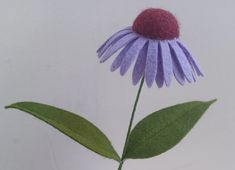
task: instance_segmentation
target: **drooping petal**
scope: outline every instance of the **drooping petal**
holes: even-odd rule
[[[119,68],[120,67],[124,57],[125,57],[126,54],[129,49],[133,44],[136,39],[133,40],[126,45],[118,55],[113,62],[110,69],[111,71],[112,72]]]
[[[108,49],[120,39],[128,34],[132,33],[132,30],[123,30],[123,31],[114,36],[107,40],[109,41],[102,45],[104,46],[98,51],[97,50],[98,56],[99,59],[106,51]]]
[[[196,72],[198,76],[204,76],[204,75],[201,68],[200,67],[198,63],[195,59],[191,54],[184,44],[182,42],[178,41],[177,43],[181,49],[182,49],[191,65]]]
[[[158,87],[161,88],[163,86],[164,82],[163,66],[162,61],[162,52],[160,47],[160,43],[159,45],[158,55],[158,59],[157,74],[155,80]]]
[[[112,35],[109,39],[105,41],[97,51],[98,55],[98,57],[101,57],[106,50],[113,44],[121,38],[126,35],[132,32],[132,31],[131,27],[127,27],[127,28],[121,30]]]
[[[103,47],[111,40],[116,36],[121,33],[126,31],[127,29],[128,31],[131,30],[131,26],[129,26],[117,32],[112,35],[98,48],[96,52],[100,52],[98,51],[102,50]]]
[[[147,39],[140,37],[133,43],[133,44],[127,52],[121,64],[120,70],[120,74],[123,76],[126,73],[140,51],[144,46],[147,41]]]
[[[193,71],[192,71],[192,77],[193,77],[194,82],[196,82],[196,75],[197,74],[195,70],[195,68],[193,68],[193,66],[191,65],[192,66],[192,69]],[[190,62],[190,61],[189,61]],[[191,63],[190,64],[191,64]]]
[[[175,77],[178,82],[182,85],[184,85],[185,81],[184,73],[182,69],[178,60],[175,55],[172,55],[173,70],[174,74]]]
[[[169,87],[172,79],[173,73],[173,67],[172,62],[170,49],[167,41],[160,41],[160,46],[162,54],[162,59],[163,71],[165,83],[167,87]]]
[[[145,77],[146,83],[148,87],[151,87],[155,79],[157,72],[157,65],[158,49],[158,41],[150,40],[149,41],[147,55],[146,64],[145,73]]]
[[[187,59],[187,58],[182,50],[178,45],[176,42],[177,41],[169,41],[169,44],[172,51],[172,55],[176,57],[182,69],[185,76],[189,83],[190,81],[190,84],[193,80],[192,71],[193,71],[190,64]]]
[[[133,33],[131,33],[123,37],[114,44],[105,52],[100,61],[102,63],[104,62],[109,58],[116,52],[121,48],[127,44],[131,41],[137,38],[137,34]]]
[[[146,63],[147,52],[148,46],[148,42],[147,42],[140,52],[137,58],[133,71],[132,75],[132,79],[133,85],[139,84],[138,83],[143,75],[144,73],[144,71]]]
[[[196,82],[196,77],[194,73],[192,75],[193,77],[193,81]]]

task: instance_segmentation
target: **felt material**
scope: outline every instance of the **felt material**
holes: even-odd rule
[[[167,40],[171,40],[179,37],[179,27],[178,22],[175,16],[168,11],[161,9],[150,8],[145,10],[138,15],[134,22],[132,27],[133,31],[148,38],[154,39]]]
[[[128,32],[131,31],[131,27],[129,26],[115,33],[109,38],[98,48],[96,52],[99,53],[97,52],[101,51],[102,47],[103,49],[104,47],[108,42],[113,41],[115,35],[116,36],[118,34],[123,32],[124,30],[124,33],[127,29]]]
[[[120,39],[124,36],[130,33],[132,33],[132,31],[130,27],[126,28],[116,33],[109,38],[97,51],[99,59],[103,54],[109,47]]]
[[[193,76],[193,81],[196,82],[196,77],[193,71],[192,78]]]
[[[148,42],[147,42],[140,52],[138,57],[137,58],[133,71],[132,76],[132,81],[133,85],[139,84],[138,83],[144,74],[144,72],[146,64],[147,53],[148,47]]]
[[[9,105],[5,108],[17,109],[25,112],[43,121],[49,125],[60,131],[60,132],[94,152],[103,156],[120,162],[121,159],[115,150],[110,141],[103,132],[92,123],[83,117],[79,116],[78,114],[74,113],[52,106],[45,104],[33,102],[20,102]],[[19,167],[20,170],[25,169]],[[36,168],[31,168],[34,169]]]
[[[192,56],[188,49],[183,43],[178,40],[177,42],[181,49],[182,49],[191,65],[196,72],[198,76],[202,76],[202,77],[204,76],[203,72],[195,58]]]
[[[100,50],[98,53],[98,57],[100,58],[108,49],[112,47],[113,43],[114,44],[122,38],[127,35],[133,33],[133,31],[125,29],[126,30],[120,31],[122,32],[117,33],[114,35],[113,36],[110,40],[106,43],[105,44]]]
[[[158,60],[158,65],[157,69],[158,67],[157,74],[155,80],[158,87],[159,88],[163,87],[164,83],[164,77],[163,70],[163,66],[162,57],[163,59],[162,52],[160,46],[160,42],[158,46],[159,51]]]
[[[176,79],[181,85],[184,85],[185,81],[185,79],[184,74],[179,62],[176,57],[177,56],[172,55],[173,72]]]
[[[113,44],[112,45],[109,49],[105,52],[100,61],[102,63],[112,56],[115,53],[121,48],[137,37],[137,35],[133,33],[129,34],[123,37],[119,40]]]
[[[127,52],[124,59],[123,60],[121,64],[120,71],[120,73],[123,77],[128,70],[131,65],[134,61],[136,57],[139,53],[140,51],[144,46],[147,41],[147,39],[140,37],[133,43],[133,44]]]
[[[124,155],[124,159],[144,159],[149,158],[160,155],[166,152],[171,149],[179,143],[189,132],[195,125],[203,115],[205,112],[216,100],[206,101],[208,102],[195,101],[189,102],[176,105],[162,109],[158,111],[154,112],[143,119],[138,123],[135,126],[132,130],[128,140],[128,146],[127,144],[126,154]],[[184,168],[178,168],[181,169],[186,169]],[[146,168],[141,168],[144,170]]]
[[[141,77],[145,76],[145,80],[148,87],[151,87],[154,81],[154,80],[159,88],[163,87],[164,83],[169,87],[174,76],[178,82],[183,86],[186,80],[190,83],[196,81],[196,72],[198,76],[204,76],[198,64],[189,51],[186,47],[178,38],[170,40],[154,40],[143,36],[136,33],[129,27],[113,35],[113,39],[112,37],[97,50],[97,53],[101,55],[100,60],[101,63],[104,62],[120,49],[120,52],[114,60],[111,66],[110,70],[113,71],[117,70],[120,66],[120,74],[123,75],[127,72],[133,62],[136,60],[133,70],[132,75],[132,81],[134,86],[140,81]]]
[[[170,49],[167,41],[162,41],[160,42],[160,46],[163,56],[162,60],[163,72],[164,78],[166,86],[169,87],[172,79],[173,73],[173,67],[172,62]]]
[[[189,62],[188,61],[185,55],[182,50],[176,42],[177,41],[169,41],[169,45],[170,45],[172,51],[172,55],[176,57],[179,62],[180,65],[187,80],[191,83],[193,80],[192,73],[192,69]]]
[[[110,69],[111,71],[112,72],[119,68],[121,65],[122,61],[126,54],[126,53],[133,44],[133,42],[137,39],[135,39],[133,40],[126,45],[127,46],[122,49],[122,50],[115,59],[112,64]]]
[[[149,40],[147,55],[146,67],[145,72],[145,77],[146,83],[148,87],[151,87],[155,79],[157,72],[157,68],[158,64],[157,60],[158,54],[158,42],[153,40]]]

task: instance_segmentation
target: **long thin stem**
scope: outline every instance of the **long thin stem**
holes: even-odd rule
[[[119,165],[118,170],[121,170],[122,168],[123,163],[125,162],[121,161]]]
[[[122,166],[125,160],[125,155],[126,153],[129,140],[129,138],[133,122],[136,110],[140,95],[144,82],[144,77],[143,77],[140,84],[137,95],[135,101],[134,106],[132,112],[130,121],[127,133],[124,147],[122,155],[121,162],[120,162],[118,170],[121,170],[122,168]]]

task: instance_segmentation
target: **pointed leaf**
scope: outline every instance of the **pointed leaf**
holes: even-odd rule
[[[37,103],[31,102],[19,102],[21,103],[16,103],[6,107],[7,108],[13,108],[21,110],[28,113],[49,124],[63,133],[79,143],[89,149],[105,157],[113,159],[119,162],[120,158],[114,149],[111,143],[108,139],[97,127],[87,120],[75,114],[55,107],[44,104]]]
[[[183,137],[190,131],[203,114],[208,108],[215,100],[211,100],[213,101],[205,102],[195,101],[187,103],[175,105],[161,110],[153,113],[145,118],[137,124],[135,128],[131,132],[128,144],[127,151],[124,158],[133,158],[131,159],[146,158],[156,156],[170,149],[180,142]]]

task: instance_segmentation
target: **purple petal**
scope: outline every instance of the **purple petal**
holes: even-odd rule
[[[161,88],[163,86],[164,82],[163,66],[162,61],[162,52],[160,47],[160,43],[159,45],[159,49],[158,47],[159,51],[158,59],[157,74],[155,80],[157,84],[158,87]]]
[[[116,36],[120,33],[125,32],[127,30],[131,30],[131,26],[129,26],[115,33],[109,38],[100,46],[96,52],[98,52],[102,50],[102,47],[103,49],[105,45]]]
[[[194,73],[192,74],[193,80],[195,83],[196,81],[195,74]]]
[[[129,34],[123,37],[114,44],[113,45],[113,46],[108,49],[103,56],[100,61],[102,63],[104,62],[109,58],[116,52],[121,48],[127,44],[131,41],[137,38],[137,34],[133,33],[132,33],[130,34]]]
[[[120,39],[126,35],[132,33],[132,30],[124,30],[120,32],[115,34],[114,36],[107,40],[107,42],[106,42],[102,45],[100,50],[97,50],[98,56],[99,58],[104,54],[107,49],[108,49]]]
[[[138,57],[137,58],[134,68],[132,76],[132,79],[133,85],[139,84],[138,83],[143,75],[146,63],[147,51],[148,47],[148,43],[147,42],[140,52]]]
[[[163,69],[164,79],[167,87],[169,87],[172,79],[173,73],[173,67],[172,62],[170,49],[168,44],[167,41],[161,41],[160,44],[162,56],[162,61]]]
[[[194,68],[192,66],[192,71],[193,69],[192,73],[193,81],[196,82],[196,73]],[[190,64],[191,64],[191,63],[190,62]]]
[[[119,31],[111,36],[107,41],[106,39],[106,42],[102,44],[102,45],[97,51],[99,59],[109,47],[116,42],[121,38],[126,35],[133,32],[131,28],[132,27],[128,27],[124,29]]]
[[[173,69],[174,75],[177,81],[182,85],[184,85],[185,81],[185,79],[183,71],[178,60],[175,55],[172,55]]]
[[[119,68],[123,60],[123,59],[125,56],[130,47],[132,46],[135,40],[133,40],[127,44],[126,47],[125,46],[115,59],[112,64],[110,69],[112,72]]]
[[[177,41],[169,41],[170,48],[172,49],[172,56],[176,57],[179,62],[180,65],[186,78],[189,82],[192,82],[193,80],[192,73],[192,69],[189,62],[188,62],[187,58],[180,47],[178,45],[176,42]]]
[[[204,75],[201,68],[200,67],[198,63],[195,59],[187,49],[186,46],[181,42],[179,41],[177,42],[180,48],[182,49],[191,65],[194,70],[195,68],[195,72],[196,71],[198,76],[204,76]]]
[[[151,87],[155,79],[157,72],[157,64],[158,48],[158,41],[149,40],[147,55],[146,64],[145,73],[145,77],[146,83],[148,87]]]
[[[145,38],[139,37],[133,44],[127,52],[124,59],[123,60],[121,64],[120,73],[122,76],[126,73],[140,51],[143,47],[147,41]]]

